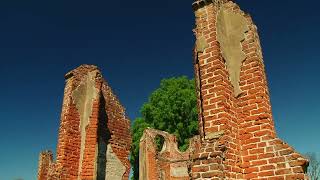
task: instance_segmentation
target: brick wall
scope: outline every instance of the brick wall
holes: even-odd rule
[[[308,179],[306,172],[308,162],[290,146],[278,138],[275,131],[271,108],[269,93],[262,54],[257,28],[249,15],[240,10],[239,6],[230,0],[196,0],[193,4],[196,20],[196,25],[194,31],[196,38],[196,43],[194,51],[194,70],[197,87],[198,103],[198,112],[200,139],[193,144],[190,150],[184,153],[173,150],[168,152],[170,159],[177,159],[189,165],[188,172],[189,179],[259,179],[263,180]],[[163,152],[157,153],[154,149],[154,136],[150,134],[150,128],[144,132],[140,147],[140,178],[157,179],[163,174],[164,179],[175,179],[166,168],[174,166],[174,162],[170,161],[163,162]],[[186,156],[190,157],[187,161],[184,157]],[[181,154],[186,155],[181,158]],[[179,166],[184,167],[184,163]]]
[[[75,180],[79,179],[83,180],[104,179],[128,179],[130,168],[129,160],[128,159],[131,141],[130,132],[130,121],[125,115],[124,109],[102,76],[100,72],[96,66],[83,65],[66,74],[66,85],[64,95],[59,132],[56,162],[47,163],[50,156],[48,153],[42,153],[40,157],[38,179],[41,180]],[[106,173],[113,168],[120,169],[116,172],[112,173]]]
[[[53,155],[51,151],[43,151],[45,152],[41,152],[39,156],[39,162],[38,175],[38,179],[47,179],[48,177],[48,173],[49,173],[48,171],[53,161]]]
[[[307,178],[304,170],[307,165],[307,161],[287,144],[277,138],[273,121],[268,88],[257,28],[249,15],[244,13],[234,2],[226,0],[206,1],[199,1],[193,3],[196,19],[196,26],[194,30],[197,41],[195,51],[195,71],[198,87],[200,120],[200,126],[203,144],[200,152],[205,152],[210,160],[210,154],[220,153],[218,156],[219,162],[212,163],[200,159],[201,153],[196,161],[202,169],[193,171],[195,178],[206,178],[208,171],[217,172],[223,168],[223,175],[213,173],[211,177],[222,177],[230,179],[303,179]],[[219,150],[219,146],[225,146],[224,151]],[[221,165],[210,168],[213,163]],[[202,150],[206,147],[213,146],[213,148]]]
[[[146,129],[140,141],[139,169],[140,170],[139,177],[140,180],[162,179],[185,180],[189,180],[190,178],[189,170],[190,170],[192,162],[190,160],[190,156],[199,144],[200,138],[196,137],[190,140],[190,147],[184,152],[179,152],[177,142],[175,136],[162,131],[151,129]],[[156,142],[156,137],[163,137],[164,143],[162,149],[157,149]]]

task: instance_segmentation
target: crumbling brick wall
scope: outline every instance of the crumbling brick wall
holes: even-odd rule
[[[189,170],[191,166],[190,156],[199,144],[200,138],[196,137],[190,140],[190,145],[188,149],[184,152],[179,152],[177,142],[175,136],[162,131],[147,128],[144,132],[143,136],[140,141],[139,169],[140,170],[139,179],[141,180],[162,179],[185,180],[189,180],[190,178]],[[155,140],[157,136],[164,137],[164,143],[162,149],[158,151]]]
[[[240,10],[239,6],[230,0],[197,0],[192,3],[196,18],[196,26],[194,30],[196,38],[196,44],[194,52],[194,61],[195,77],[197,85],[200,142],[192,152],[188,152],[192,167],[188,170],[190,179],[268,179],[290,179],[294,180],[301,179],[307,179],[306,170],[308,162],[290,146],[278,138],[275,131],[267,82],[261,48],[257,28],[249,15]],[[153,167],[161,164],[157,156],[148,156],[150,158],[155,157],[156,160],[140,169],[140,173],[151,171]],[[175,179],[170,176],[164,179]],[[151,153],[142,151],[142,153]]]
[[[66,87],[65,87],[58,142],[56,163],[50,160],[50,154],[45,152],[40,154],[40,158],[38,180],[67,180],[114,179],[128,179],[129,176],[130,166],[128,158],[129,154],[131,140],[130,133],[130,121],[125,115],[124,109],[102,76],[100,72],[96,66],[87,65],[83,65],[66,74]]]
[[[49,169],[53,161],[53,155],[51,151],[43,151],[45,152],[41,152],[39,156],[39,160],[38,165],[39,163],[38,174],[38,179],[45,180],[43,179],[48,179],[48,177]]]
[[[306,179],[305,170],[307,165],[307,161],[287,144],[277,138],[274,126],[271,109],[269,94],[257,28],[249,15],[240,10],[239,6],[229,0],[204,1],[200,0],[194,2],[193,6],[196,18],[196,27],[194,31],[196,36],[197,41],[195,53],[195,70],[198,81],[199,97],[200,102],[199,106],[202,122],[200,128],[203,129],[202,134],[203,144],[217,133],[222,136],[214,138],[218,144],[223,144],[226,148],[223,154],[224,178],[233,179],[261,179],[266,178],[289,179]],[[201,178],[207,171],[194,172],[195,177]],[[206,167],[206,162],[202,164]]]

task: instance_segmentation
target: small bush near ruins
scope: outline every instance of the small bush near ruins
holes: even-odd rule
[[[190,80],[183,76],[177,78],[163,79],[160,84],[160,87],[153,92],[149,98],[148,102],[143,105],[141,109],[142,117],[134,120],[132,131],[133,141],[131,151],[131,157],[130,159],[134,173],[132,179],[139,180],[139,142],[144,130],[149,127],[167,132],[173,134],[177,137],[179,148],[182,152],[188,148],[188,139],[198,134],[197,106],[197,100],[194,80]]]

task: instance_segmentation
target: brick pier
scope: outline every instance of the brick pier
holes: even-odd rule
[[[189,149],[184,153],[166,149],[175,146],[171,140],[166,143],[171,145],[166,147],[160,152],[155,151],[152,145],[154,139],[150,129],[146,130],[141,142],[140,163],[147,160],[140,172],[140,180],[159,179],[163,177],[174,180],[181,179],[231,179],[274,180],[288,180],[307,179],[306,170],[308,164],[307,160],[298,153],[290,146],[277,137],[275,130],[270,101],[269,92],[259,37],[256,26],[249,15],[243,12],[236,3],[230,0],[197,0],[192,4],[196,20],[194,32],[196,39],[196,43],[194,51],[194,68],[197,87],[200,137],[194,138]],[[169,154],[174,161],[168,161],[163,165]],[[165,137],[170,135],[154,132]],[[183,162],[179,167],[176,162]]]

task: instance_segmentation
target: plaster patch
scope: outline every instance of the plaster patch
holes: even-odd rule
[[[146,144],[144,142],[144,146],[141,145],[141,142],[145,141],[146,137],[145,132],[140,140],[140,144],[139,157],[139,180],[147,180],[148,175],[147,174],[146,162],[147,162],[146,148]]]
[[[91,71],[93,72],[89,72],[87,76],[83,79],[78,87],[73,91],[71,96],[72,96],[74,104],[75,104],[77,109],[80,116],[80,122],[81,140],[80,155],[80,159],[78,175],[78,180],[80,179],[80,175],[82,167],[82,163],[83,159],[85,146],[86,132],[85,130],[89,123],[89,119],[92,112],[93,101],[98,98],[98,89],[96,89],[95,84],[95,79],[97,72],[98,71]]]
[[[126,168],[119,159],[115,153],[114,153],[110,144],[108,144],[107,149],[107,154],[106,159],[107,157],[106,172],[106,180],[122,180],[123,176],[126,171]]]
[[[236,97],[242,92],[239,85],[240,77],[241,66],[246,57],[242,49],[241,43],[245,38],[245,33],[249,31],[248,24],[244,16],[238,13],[233,12],[224,6],[222,6],[218,13],[217,18],[217,40],[219,41],[221,48],[223,58],[225,59],[230,78],[231,83],[234,88],[234,93]]]
[[[209,45],[204,37],[203,36],[199,38],[196,40],[196,49],[198,53],[200,52],[204,52],[205,49],[209,47]]]
[[[171,176],[174,177],[189,177],[188,170],[187,166],[184,166],[180,167],[171,167],[170,172]]]

